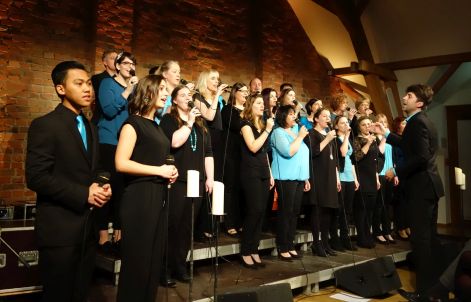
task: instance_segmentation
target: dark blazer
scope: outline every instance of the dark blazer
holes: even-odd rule
[[[438,147],[438,135],[435,127],[428,117],[424,112],[419,112],[411,117],[404,130],[402,137],[394,133],[390,133],[387,139],[387,143],[400,147],[404,155],[404,160],[396,165],[396,171],[400,179],[405,180],[407,189],[413,192],[421,193],[424,198],[438,199],[444,195],[443,185],[436,166],[436,158]]]
[[[37,193],[37,212],[35,227],[39,246],[68,246],[82,244],[85,221],[91,209],[88,203],[89,187],[95,178],[98,156],[98,141],[95,126],[91,124],[84,118],[87,130],[88,152],[84,146],[75,119],[77,115],[60,103],[53,111],[35,120],[31,123],[28,133],[28,139],[26,161],[26,179],[28,188]]]

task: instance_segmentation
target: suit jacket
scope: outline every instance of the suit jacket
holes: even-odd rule
[[[91,208],[88,203],[89,187],[95,179],[98,160],[98,141],[95,126],[90,124],[86,118],[83,118],[87,128],[88,152],[85,148],[76,124],[76,114],[61,104],[59,104],[54,111],[34,120],[30,126],[28,133],[26,164],[26,179],[28,188],[37,193],[37,214],[35,228],[39,246],[68,246],[81,244],[84,237],[85,224]]]
[[[404,130],[402,137],[394,133],[390,133],[386,141],[392,145],[400,147],[404,155],[404,160],[396,165],[396,171],[400,179],[405,180],[408,192],[420,193],[424,198],[438,199],[444,195],[443,185],[436,165],[436,158],[438,147],[438,137],[436,129],[428,117],[424,112],[419,112],[411,117]]]

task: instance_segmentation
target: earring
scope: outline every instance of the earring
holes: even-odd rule
[[[146,105],[150,102],[150,98],[146,97],[145,99],[144,97],[144,102]]]

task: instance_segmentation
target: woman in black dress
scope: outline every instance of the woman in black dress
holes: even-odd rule
[[[334,216],[335,210],[339,208],[338,199],[338,191],[340,191],[340,181],[338,176],[336,147],[333,140],[337,137],[335,130],[326,131],[330,122],[330,112],[326,109],[319,109],[314,115],[314,128],[309,131],[309,135],[303,139],[309,148],[311,157],[310,168],[310,176],[311,187],[309,200],[312,205],[311,224],[313,236],[313,241],[312,252],[317,255],[323,257],[330,255],[335,256],[336,254],[329,244],[329,229],[331,220]],[[319,233],[321,238],[319,241]]]
[[[163,116],[160,125],[171,143],[171,152],[174,156],[177,169],[180,173],[170,192],[168,235],[168,264],[166,280],[171,277],[183,282],[189,282],[190,278],[186,268],[186,260],[191,240],[191,202],[186,198],[187,170],[195,170],[200,172],[200,192],[212,193],[214,166],[210,136],[198,109],[189,105],[191,98],[190,90],[185,85],[178,85],[173,91],[171,97],[172,103],[170,113]],[[199,210],[201,203],[201,197],[193,200],[195,204],[195,214]]]
[[[224,104],[221,96],[227,86],[226,84],[219,85],[219,73],[215,70],[202,71],[196,83],[196,92],[193,97],[195,107],[200,111],[202,118],[206,120],[210,135],[214,161],[214,180],[218,181],[222,181],[223,160],[222,133],[223,128],[221,111]],[[205,196],[204,201],[201,208],[197,222],[195,231],[197,239],[212,238],[213,228],[213,224],[211,218],[208,214],[210,211],[210,205],[209,196]]]
[[[378,172],[378,158],[380,154],[377,140],[375,136],[369,132],[371,124],[370,117],[363,116],[358,119],[358,135],[354,140],[353,147],[356,171],[360,186],[358,191],[355,192],[354,207],[355,224],[358,236],[357,243],[358,247],[373,248],[375,244],[370,230],[372,222],[376,199],[377,192],[380,187]]]
[[[125,174],[126,185],[121,204],[122,230],[123,234],[122,245],[122,259],[117,301],[155,301],[159,282],[165,239],[165,227],[167,211],[167,206],[164,199],[166,186],[169,182],[173,183],[178,176],[177,168],[173,165],[166,165],[165,161],[170,152],[170,143],[162,130],[153,119],[156,110],[163,107],[168,94],[166,90],[165,82],[162,76],[148,75],[139,82],[135,96],[129,103],[130,116],[123,126],[120,135],[115,160],[117,171]]]
[[[241,227],[241,210],[244,204],[242,203],[240,183],[240,170],[241,152],[240,117],[249,91],[247,86],[242,83],[235,83],[231,90],[227,105],[223,108],[221,112],[224,130],[222,134],[223,150],[223,162],[224,166],[223,175],[223,183],[225,184],[224,199],[224,205],[226,213],[225,222],[228,236],[238,236],[237,230]]]
[[[251,202],[246,205],[246,213],[243,224],[243,229],[241,245],[242,264],[246,267],[252,268],[264,266],[258,253],[258,248],[263,220],[270,189],[274,186],[274,180],[271,174],[267,152],[268,146],[268,138],[275,122],[271,117],[265,123],[263,120],[264,107],[262,95],[258,94],[250,97],[242,114],[241,131],[243,140],[241,152],[240,172],[242,187],[246,200]]]

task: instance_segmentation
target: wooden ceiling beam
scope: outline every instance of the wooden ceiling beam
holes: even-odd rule
[[[369,91],[367,87],[363,85],[357,83],[341,77],[335,77],[341,82],[347,85],[356,90],[364,93],[369,94]]]
[[[391,70],[396,70],[409,69],[434,66],[452,64],[456,63],[471,62],[471,52],[464,52],[466,53],[461,53],[445,55],[436,56],[420,58],[391,62],[378,64],[378,65]]]
[[[441,77],[437,81],[433,86],[433,90],[434,94],[437,94],[440,90],[457,70],[461,64],[462,63],[453,63],[455,64],[451,64],[449,67]]]
[[[397,81],[397,78],[394,72],[388,69],[365,60],[361,60],[358,62],[351,62],[351,66],[349,67],[340,68],[332,69],[328,71],[328,75],[333,76],[342,76],[360,74],[366,75],[367,74],[374,74],[387,81]]]

